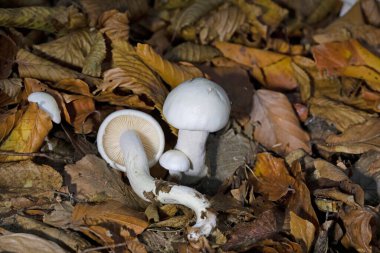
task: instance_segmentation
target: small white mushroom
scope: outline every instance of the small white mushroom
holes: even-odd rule
[[[230,102],[228,96],[221,86],[205,78],[195,78],[181,84],[170,92],[165,101],[163,108],[163,113],[167,121],[173,126],[179,130],[177,143],[175,149],[183,152],[189,159],[191,163],[190,169],[184,172],[184,176],[182,182],[190,184],[198,181],[207,174],[207,169],[205,165],[205,146],[209,132],[215,132],[223,128],[227,123],[229,119],[230,109]]]
[[[53,96],[45,92],[33,92],[28,96],[28,100],[29,102],[33,102],[38,104],[39,108],[48,113],[51,119],[54,123],[58,124],[62,121],[61,120],[60,110],[56,101]]]
[[[190,166],[190,162],[188,158],[182,151],[176,150],[169,150],[162,155],[159,160],[160,165],[165,168],[169,170],[170,175],[174,178],[180,180],[182,176],[182,172],[189,170]]]
[[[159,124],[149,114],[134,110],[121,110],[111,114],[104,120],[99,129],[97,137],[98,148],[101,155],[112,167],[126,172],[128,178],[131,186],[138,196],[148,201],[152,202],[157,201],[166,204],[181,204],[190,208],[195,212],[196,218],[196,224],[192,227],[188,233],[189,240],[196,240],[203,235],[207,236],[216,225],[216,215],[209,210],[210,204],[208,200],[201,194],[192,188],[156,179],[151,176],[149,171],[149,167],[154,165],[162,153],[164,148],[164,137],[163,132]]]

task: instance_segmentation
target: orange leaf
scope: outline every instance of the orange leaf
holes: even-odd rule
[[[285,163],[283,159],[274,157],[268,153],[258,153],[254,169],[254,178],[252,178],[255,184],[255,188],[259,192],[267,196],[269,200],[274,201],[278,200],[285,195],[286,195],[290,188],[295,182],[295,178],[291,177],[286,168]]]
[[[93,99],[85,96],[79,95],[75,95],[63,94],[63,97],[66,103],[66,106],[69,113],[68,118],[65,114],[66,121],[70,123],[74,128],[76,133],[80,133],[87,134],[92,131],[94,126],[90,123],[87,119],[91,114],[95,112],[95,104]]]
[[[4,142],[0,147],[0,150],[6,151],[23,152],[34,152],[38,151],[44,141],[44,139],[52,128],[52,121],[47,113],[39,109],[37,104],[31,103],[17,125],[12,131],[10,135]],[[26,156],[0,156],[0,161],[3,162],[25,160],[31,158]]]
[[[301,128],[297,117],[291,105],[286,96],[281,93],[262,89],[259,89],[254,95],[254,104],[251,113],[251,122],[256,125],[254,133],[255,139],[268,149],[272,150],[280,154],[287,154],[295,149],[302,148],[307,152],[311,152],[310,147],[308,134]]]

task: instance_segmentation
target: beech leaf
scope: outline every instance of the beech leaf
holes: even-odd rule
[[[185,42],[181,44],[180,44],[169,51],[165,56],[168,60],[173,61],[182,61],[193,62],[197,63],[198,62],[202,62],[210,60],[216,57],[221,55],[220,51],[214,47],[207,45],[201,45],[190,42]]]
[[[23,152],[27,153],[31,152],[35,152],[39,150],[43,143],[44,139],[52,128],[52,122],[50,116],[44,111],[39,109],[37,104],[31,103],[19,121],[16,127],[12,131],[7,139],[0,145],[0,150],[4,151]],[[8,155],[10,156],[2,155],[0,157],[0,161],[5,162],[22,160],[31,159],[27,156]]]
[[[127,13],[123,13],[116,10],[111,10],[104,12],[99,18],[99,23],[101,27],[100,30],[103,33],[107,35],[107,37],[113,41],[121,40],[128,41],[129,37],[130,28],[129,25],[129,21]]]
[[[18,78],[10,78],[8,79],[0,79],[0,106],[3,106],[15,103],[18,101],[18,97],[21,92],[21,88],[23,87],[22,83],[22,79]]]
[[[2,114],[0,114],[0,143],[5,137],[9,136],[8,135],[21,117],[22,115],[22,110],[17,110],[17,108],[14,108]]]
[[[65,253],[66,251],[55,243],[50,240],[44,239],[38,236],[33,234],[21,233],[13,233],[15,234],[4,235],[0,236],[0,250],[6,252],[33,252],[37,251],[41,253],[49,253],[53,252],[58,253]]]
[[[254,94],[253,99],[254,103],[251,113],[251,123],[255,125],[254,138],[268,149],[272,150],[281,154],[288,154],[295,149],[302,148],[307,152],[311,152],[310,147],[308,134],[301,129],[298,119],[291,105],[286,96],[278,92],[261,89]]]
[[[293,236],[298,240],[302,242],[302,244],[306,247],[306,251],[307,253],[310,249],[313,243],[315,235],[316,229],[313,224],[307,220],[303,219],[293,212],[291,210],[290,215],[290,231]]]

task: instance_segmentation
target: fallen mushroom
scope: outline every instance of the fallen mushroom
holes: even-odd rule
[[[157,201],[166,204],[181,204],[190,208],[195,212],[196,218],[196,223],[188,232],[188,240],[196,240],[203,235],[207,236],[216,225],[216,215],[209,210],[210,205],[208,200],[201,194],[192,188],[156,179],[150,175],[149,168],[157,162],[163,151],[165,141],[163,132],[159,124],[149,114],[134,110],[121,110],[111,114],[104,120],[99,129],[97,137],[97,141],[99,152],[105,161],[109,163],[111,167],[118,169],[126,173],[132,188],[138,196],[148,201],[153,202]]]
[[[227,123],[229,119],[230,109],[230,102],[228,96],[221,86],[205,78],[195,78],[181,84],[171,91],[164,102],[163,113],[167,121],[173,126],[179,130],[177,143],[175,149],[184,153],[189,159],[191,163],[189,170],[183,172],[182,182],[188,184],[196,183],[207,174],[207,169],[205,163],[205,145],[210,132],[215,132],[223,128]],[[161,165],[170,171],[172,169]]]
[[[60,110],[56,101],[53,96],[45,92],[33,92],[28,96],[28,100],[29,102],[33,102],[38,104],[39,108],[48,113],[51,119],[54,123],[58,124],[62,121],[61,120]]]

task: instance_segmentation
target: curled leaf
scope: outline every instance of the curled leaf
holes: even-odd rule
[[[200,45],[189,42],[185,42],[177,46],[168,52],[165,56],[168,60],[175,61],[201,62],[203,62],[209,60],[218,56],[220,56],[220,51],[215,48],[211,46],[205,45]]]
[[[99,19],[99,23],[101,28],[100,30],[101,32],[106,34],[108,38],[109,38],[113,41],[120,40],[128,41],[130,28],[129,27],[129,21],[127,13],[123,13],[116,10],[110,10],[105,12],[101,15]]]
[[[204,77],[203,73],[197,68],[193,66],[189,65],[177,65],[176,63],[172,63],[166,60],[159,55],[147,44],[137,44],[136,51],[138,55],[142,60],[145,64],[151,68],[160,75],[163,80],[173,88],[174,88],[181,83],[187,80],[192,79],[198,77]]]
[[[37,104],[31,103],[23,115],[16,127],[12,131],[7,139],[4,141],[0,147],[0,150],[6,151],[21,152],[36,152],[42,146],[44,139],[52,128],[52,122],[50,116],[44,111],[39,109]],[[25,156],[14,156],[8,155],[10,156],[0,155],[0,161],[4,162],[12,161],[25,160],[31,157]]]
[[[260,89],[255,93],[253,98],[254,102],[252,111],[251,112],[251,122],[256,125],[254,133],[254,138],[267,148],[281,154],[287,154],[296,149],[301,148],[307,152],[311,152],[310,147],[308,134],[301,129],[298,119],[294,112],[292,107],[286,96],[281,93],[267,90]]]

